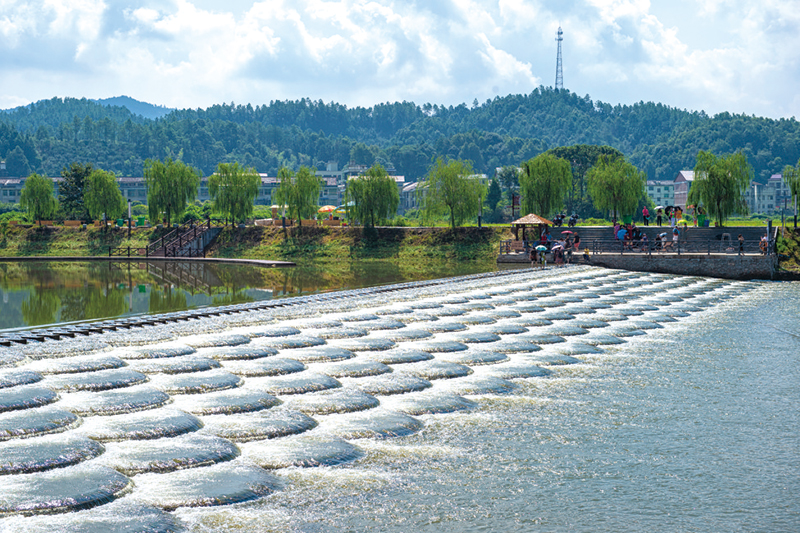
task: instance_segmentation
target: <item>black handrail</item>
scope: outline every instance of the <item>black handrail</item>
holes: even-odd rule
[[[761,240],[744,240],[740,242],[736,239],[724,240],[710,239],[696,240],[680,240],[675,244],[668,235],[666,240],[660,242],[656,241],[622,241],[614,239],[593,239],[591,248],[593,254],[605,253],[634,254],[673,254],[677,255],[686,254],[703,254],[708,255],[715,254],[738,255],[771,255],[772,244],[771,240],[763,249]]]
[[[205,251],[188,246],[201,237],[214,225],[221,226],[220,222],[209,219],[203,224],[198,226],[192,221],[185,223],[143,248],[119,247],[109,247],[109,256],[115,256],[176,257],[205,257]]]

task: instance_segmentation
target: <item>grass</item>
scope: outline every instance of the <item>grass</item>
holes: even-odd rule
[[[382,228],[364,229],[359,227],[341,228],[318,227],[290,228],[285,231],[281,228],[257,227],[241,229],[225,228],[210,249],[210,255],[218,257],[236,257],[262,259],[289,260],[308,265],[321,264],[332,264],[355,261],[382,261],[425,268],[427,263],[447,264],[451,263],[495,261],[501,238],[510,238],[509,226],[505,225],[501,228],[489,228],[479,229],[472,227],[459,228],[454,232],[447,228]]]
[[[777,249],[778,253],[783,256],[780,262],[780,269],[793,272],[800,272],[800,229],[796,229],[788,227],[783,231],[778,231]]]
[[[109,247],[128,246],[135,248],[145,246],[158,235],[158,230],[150,229],[135,229],[128,239],[127,228],[109,228],[105,231],[98,228],[68,228],[64,227],[46,228],[33,227],[27,228],[10,226],[0,237],[0,257],[27,256],[94,256],[107,255]]]

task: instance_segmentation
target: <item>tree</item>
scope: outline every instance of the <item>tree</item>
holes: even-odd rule
[[[399,205],[399,190],[395,181],[380,164],[375,164],[365,173],[357,177],[348,180],[345,195],[345,203],[354,202],[350,212],[354,217],[365,225],[374,227],[376,223],[383,221],[394,216]]]
[[[88,211],[84,204],[84,185],[85,181],[93,171],[93,165],[90,163],[85,164],[74,162],[68,166],[64,166],[61,171],[61,176],[63,179],[59,187],[59,195],[61,206],[65,219],[87,221],[90,217]]]
[[[522,170],[520,177],[521,210],[526,214],[535,213],[543,217],[549,217],[553,212],[561,210],[566,195],[571,187],[572,179],[570,163],[553,155],[544,153],[522,164]]]
[[[504,166],[497,175],[497,178],[502,186],[503,186],[509,191],[509,198],[513,193],[514,189],[519,186],[519,169],[515,166]]]
[[[275,193],[275,197],[278,203],[287,205],[289,209],[289,218],[298,220],[309,219],[317,213],[321,182],[310,168],[303,166],[295,173],[283,166],[278,173],[279,185]]]
[[[32,170],[30,166],[28,157],[25,154],[22,148],[18,145],[6,155],[6,165],[7,171],[10,176],[24,176],[29,174]]]
[[[597,161],[587,174],[588,191],[596,208],[604,212],[612,211],[615,221],[620,213],[631,214],[638,204],[639,199],[644,195],[646,180],[646,174],[638,169],[622,157],[604,154],[599,156]]]
[[[745,197],[753,177],[753,170],[747,161],[746,155],[741,151],[725,156],[718,156],[702,150],[697,153],[697,162],[694,169],[695,178],[689,191],[688,202],[695,204],[703,203],[711,217],[715,219],[718,225],[723,226],[727,218],[734,213],[746,214],[748,210]]]
[[[608,155],[620,157],[625,157],[617,149],[607,146],[581,144],[554,148],[545,152],[570,162],[573,177],[572,184],[567,200],[567,211],[581,213],[585,217],[593,215],[591,199],[588,194],[586,175],[589,170],[596,162],[600,155]]]
[[[91,217],[95,219],[101,219],[105,213],[106,218],[112,220],[120,217],[125,212],[126,202],[122,195],[114,174],[100,169],[95,169],[84,182],[84,204]]]
[[[490,183],[485,203],[485,208],[483,214],[483,219],[489,223],[495,223],[502,222],[503,216],[503,206],[501,205],[502,195],[501,189],[499,184],[499,180],[495,178]]]
[[[792,197],[792,201],[795,208],[795,226],[796,228],[797,216],[797,206],[798,196],[800,196],[800,159],[795,167],[788,165],[783,168],[783,179],[789,186]]]
[[[491,180],[486,198],[486,204],[489,210],[494,210],[497,206],[501,199],[502,193],[497,179]]]
[[[215,173],[209,177],[209,193],[214,205],[214,211],[223,214],[233,222],[239,221],[243,222],[253,213],[253,204],[261,184],[261,178],[254,168],[246,168],[237,163],[219,163]]]
[[[147,190],[149,218],[154,221],[161,220],[164,212],[163,220],[168,225],[179,219],[183,212],[187,203],[195,199],[200,180],[200,173],[195,169],[186,165],[181,161],[174,161],[170,157],[164,161],[148,159],[145,161],[144,174]]]
[[[27,177],[20,196],[20,204],[22,208],[26,210],[31,218],[38,221],[40,225],[43,218],[47,219],[53,216],[56,212],[58,208],[58,202],[53,193],[53,180],[35,173]]]
[[[350,154],[350,160],[357,164],[370,165],[375,161],[377,155],[370,147],[363,143],[355,143],[351,149]]]
[[[475,177],[471,164],[461,160],[452,160],[445,164],[444,158],[438,158],[426,177],[424,185],[417,188],[418,200],[425,218],[435,217],[447,213],[452,229],[462,224],[466,219],[477,215],[479,211],[481,198],[486,196],[486,187]]]

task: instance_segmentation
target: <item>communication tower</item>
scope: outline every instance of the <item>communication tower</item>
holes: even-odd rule
[[[557,59],[556,72],[555,89],[563,89],[562,57],[561,44],[563,40],[563,34],[562,29],[559,25],[556,40],[558,44],[557,49]]]

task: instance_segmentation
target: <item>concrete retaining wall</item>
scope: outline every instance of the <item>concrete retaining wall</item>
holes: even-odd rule
[[[180,251],[185,252],[189,250],[194,250],[194,254],[202,253],[202,252],[221,231],[221,228],[217,227],[212,227],[207,231],[198,239],[196,239],[183,247]]]
[[[694,254],[670,255],[598,254],[590,256],[591,264],[610,268],[638,271],[676,274],[680,275],[703,276],[742,280],[759,279],[773,279],[777,266],[777,256],[747,255],[713,255]]]
[[[737,255],[733,254],[680,254],[656,254],[652,255],[628,253],[623,255],[611,253],[590,254],[590,264],[594,266],[635,271],[666,273],[681,275],[714,277],[728,279],[746,280],[755,279],[775,279],[778,262],[777,255],[765,256],[758,254]],[[531,264],[527,254],[521,253],[511,253],[498,256],[498,263],[520,263]],[[573,263],[586,264],[583,254],[575,253],[573,257]],[[548,265],[552,265],[552,254],[547,254]]]

